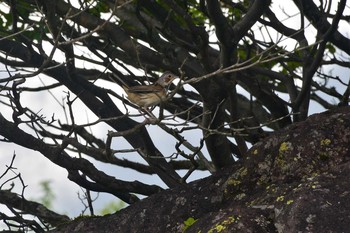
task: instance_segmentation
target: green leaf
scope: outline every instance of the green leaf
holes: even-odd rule
[[[326,47],[331,54],[335,54],[336,50],[336,49],[331,43],[327,43]]]
[[[183,231],[185,231],[197,221],[199,219],[194,219],[193,217],[189,217],[188,219],[184,221],[184,224]]]
[[[97,2],[96,6],[93,7],[89,9],[89,12],[94,15],[98,17],[100,17],[101,13],[104,13],[109,11],[110,9],[108,5],[100,1],[98,2]]]

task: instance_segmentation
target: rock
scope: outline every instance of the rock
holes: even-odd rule
[[[190,232],[245,232],[316,232],[348,232],[350,224],[350,115],[350,107],[344,107],[309,117],[306,121],[294,124],[287,128],[278,132],[259,142],[250,149],[245,159],[209,177],[191,183],[185,188],[166,190],[149,197],[112,215],[78,219],[51,232]]]

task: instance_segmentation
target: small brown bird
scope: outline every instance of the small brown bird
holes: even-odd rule
[[[175,78],[179,78],[170,72],[164,72],[160,77],[154,84],[148,85],[142,85],[129,87],[125,86],[122,87],[125,91],[129,100],[139,106],[145,109],[157,105],[162,102],[166,100],[167,90],[166,88]]]

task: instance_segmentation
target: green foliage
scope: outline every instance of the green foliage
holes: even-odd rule
[[[288,62],[284,62],[286,63],[286,67],[288,67],[288,69],[287,69],[283,67],[282,71],[280,71],[284,74],[288,75],[291,71],[296,72],[297,72],[297,69],[301,67],[301,63],[296,61],[286,61]]]
[[[16,10],[18,14],[21,18],[29,18],[30,14],[34,12],[36,10],[26,1],[16,1]]]
[[[105,13],[109,11],[110,11],[110,9],[108,5],[101,1],[98,1],[96,5],[97,6],[95,6],[91,8],[89,8],[89,12],[93,15],[98,16],[96,17],[100,17],[101,13]]]
[[[0,15],[1,15],[0,19],[1,27],[1,35],[4,32],[6,32],[6,36],[8,33],[6,31],[10,30],[10,26],[11,26],[13,22],[13,18],[12,18],[11,14],[3,12],[4,11],[0,11]]]
[[[189,14],[192,18],[193,19],[193,23],[197,25],[204,25],[207,20],[207,18],[203,13],[202,11],[198,9],[198,4],[193,1],[189,1],[187,10]]]
[[[39,183],[39,184],[41,188],[43,195],[37,200],[41,203],[48,208],[51,208],[52,206],[52,204],[55,198],[55,194],[54,194],[50,185],[51,181],[49,180],[44,180]]]
[[[329,52],[329,53],[334,54],[336,53],[336,50],[335,45],[334,47],[331,43],[327,43],[326,47]]]
[[[100,210],[97,212],[101,215],[104,215],[114,213],[125,207],[125,203],[122,201],[113,201],[109,202]]]

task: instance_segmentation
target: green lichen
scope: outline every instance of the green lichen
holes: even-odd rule
[[[198,220],[199,219],[194,219],[193,217],[189,217],[188,219],[184,221],[184,225],[182,229],[183,231],[184,232]]]
[[[292,204],[294,201],[295,200],[289,200],[285,203],[288,205]]]
[[[322,140],[321,139],[320,144],[324,151],[320,152],[319,156],[321,160],[328,160],[329,158],[329,148],[324,148],[330,145],[331,144],[331,140],[327,138]]]
[[[266,188],[266,190],[271,192],[272,193],[276,193],[276,188],[275,184],[270,184],[272,185],[268,185]]]
[[[283,196],[278,196],[276,199],[277,202],[284,201],[284,196],[282,195]]]
[[[241,168],[230,177],[229,177],[225,183],[225,187],[224,192],[226,194],[228,194],[232,188],[233,187],[239,186],[241,183],[242,177],[246,176],[248,172],[247,168]]]
[[[289,142],[282,142],[280,145],[279,149],[279,153],[276,159],[276,163],[279,167],[284,168],[286,164],[286,161],[284,160],[286,153],[287,152],[293,149],[293,147],[291,143]]]
[[[213,228],[208,231],[208,233],[221,232],[224,230],[231,224],[239,221],[241,217],[240,215],[236,216],[231,216],[227,218],[229,219],[224,220],[221,222],[216,224]]]
[[[227,185],[231,185],[229,186],[233,185],[231,186],[236,186],[240,184],[242,182],[240,180],[236,180],[236,179],[231,178],[227,180]]]
[[[312,189],[316,189],[321,187],[321,186],[318,181],[315,181],[310,184],[310,185]]]
[[[241,194],[237,194],[234,198],[236,200],[241,200],[247,196],[245,193],[239,193]]]
[[[265,175],[260,176],[256,183],[257,185],[262,186],[260,185],[264,185],[269,181],[269,177],[268,176],[264,174]]]
[[[326,138],[326,139],[321,140],[321,143],[320,141],[321,146],[327,146],[331,144],[331,140]]]
[[[239,169],[240,176],[243,177],[247,175],[248,171],[246,167],[241,167],[243,168]]]
[[[282,155],[286,152],[292,149],[292,146],[290,142],[282,142],[279,149],[279,154]]]

